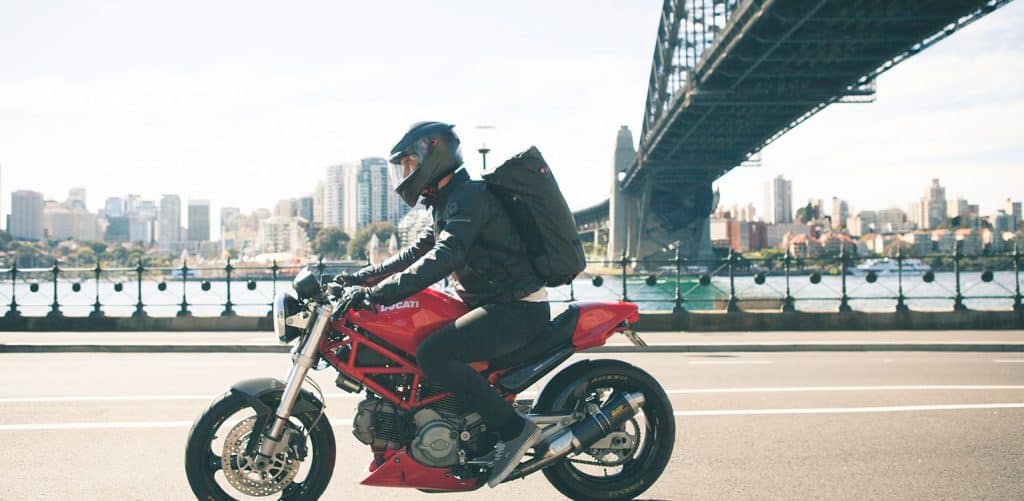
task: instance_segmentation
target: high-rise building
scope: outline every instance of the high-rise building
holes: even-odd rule
[[[1012,214],[1000,209],[994,218],[993,223],[993,229],[998,233],[1012,232],[1015,231],[1013,218]]]
[[[68,197],[64,204],[69,209],[87,209],[86,202],[86,192],[85,188],[79,188],[71,188],[69,191]]]
[[[207,200],[189,200],[188,205],[188,224],[187,233],[189,242],[204,242],[210,240],[210,202]]]
[[[1013,231],[1016,231],[1022,227],[1021,217],[1022,218],[1022,202],[1013,202],[1011,199],[1007,198],[1004,204],[1004,210],[1011,218],[1013,222]]]
[[[44,202],[42,193],[28,190],[20,190],[12,193],[11,218],[9,224],[9,232],[13,238],[24,240],[39,240],[43,238],[44,218],[43,212]]]
[[[376,157],[362,159],[358,168],[356,192],[356,209],[357,229],[362,228],[372,223],[384,221],[393,223],[397,223],[400,218],[400,212],[397,195],[393,193],[388,174],[388,164],[385,159]]]
[[[159,230],[158,241],[161,251],[175,254],[180,252],[182,247],[181,216],[181,201],[178,195],[170,194],[166,194],[161,197],[159,213]]]
[[[239,228],[239,219],[241,215],[240,209],[236,207],[222,207],[219,212],[220,216],[220,229],[221,235],[227,232],[237,231]]]
[[[907,216],[904,211],[898,208],[892,208],[884,210],[878,211],[877,227],[878,231],[885,233],[899,233],[907,231]]]
[[[126,215],[126,205],[125,200],[119,197],[110,197],[106,199],[104,206],[104,215],[108,217],[118,217]]]
[[[309,222],[314,222],[314,197],[311,195],[302,197],[295,199],[295,215],[304,219]]]
[[[314,190],[313,199],[313,212],[311,221],[318,224],[323,225],[325,224],[324,209],[325,211],[325,182],[321,180],[317,182]]]
[[[130,238],[130,222],[129,217],[125,215],[119,216],[108,216],[106,229],[104,233],[104,240],[107,242],[128,242]]]
[[[289,219],[295,216],[295,208],[294,199],[283,199],[278,201],[275,207],[274,215],[282,218]]]
[[[926,189],[925,194],[921,201],[921,223],[923,227],[930,228],[937,228],[947,221],[947,214],[945,190],[939,183],[939,179],[933,179],[930,187]]]
[[[357,225],[355,201],[356,197],[355,189],[356,185],[355,176],[356,169],[347,164],[328,166],[324,188],[324,226],[339,227],[347,233],[354,234]]]
[[[821,198],[810,198],[808,204],[812,210],[812,215],[811,213],[812,220],[819,220],[823,218],[825,214],[824,203]]]
[[[869,234],[878,230],[878,213],[874,211],[861,211],[854,217],[850,217],[846,226],[850,234],[858,236]]]
[[[129,195],[129,202],[130,210],[128,211],[129,223],[129,240],[133,242],[140,242],[148,245],[157,240],[158,212],[155,202],[148,200],[142,200],[136,195]]]
[[[968,228],[971,226],[969,205],[966,199],[962,197],[958,197],[947,201],[947,210],[946,217],[959,223],[957,226],[961,228]]]
[[[767,222],[772,223],[788,224],[793,222],[792,195],[792,183],[780,175],[768,181],[765,186],[765,215]]]
[[[845,227],[849,216],[849,208],[847,202],[836,197],[833,197],[831,203],[831,223],[833,228],[838,229]]]

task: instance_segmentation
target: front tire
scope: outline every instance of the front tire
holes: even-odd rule
[[[671,403],[660,384],[645,371],[626,363],[613,360],[597,360],[578,363],[561,372],[550,381],[538,398],[533,412],[544,414],[579,410],[592,403],[603,404],[621,393],[640,392],[644,394],[645,402],[640,412],[619,429],[625,433],[635,429],[637,436],[635,447],[611,469],[617,472],[608,475],[609,468],[600,465],[604,459],[584,453],[571,455],[543,470],[544,475],[554,487],[564,495],[572,499],[612,501],[632,499],[644,492],[660,477],[669,462],[675,441],[675,420]]]
[[[221,449],[217,441],[229,436],[234,422],[245,420],[257,414],[245,398],[233,392],[228,392],[213,402],[198,418],[189,433],[185,454],[186,475],[191,488],[197,499],[223,501],[234,500],[245,494],[233,489],[224,472],[224,460],[220,455]],[[315,500],[325,491],[333,472],[335,462],[336,446],[333,431],[326,417],[317,412],[307,411],[292,416],[291,423],[303,432],[309,432],[304,444],[308,451],[297,475],[284,489],[276,493],[281,500]],[[267,401],[267,405],[276,406],[277,401]],[[280,393],[273,398],[279,401]]]

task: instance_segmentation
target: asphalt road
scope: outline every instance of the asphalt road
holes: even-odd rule
[[[644,494],[644,499],[878,499],[1024,499],[1024,357],[1019,353],[811,353],[743,354],[599,354],[603,358],[621,358],[650,371],[669,391],[678,419],[674,457],[662,478]],[[0,499],[132,499],[163,500],[192,499],[183,471],[183,449],[188,428],[209,401],[235,381],[255,377],[285,377],[290,361],[281,354],[67,354],[0,354]],[[348,433],[356,400],[334,388],[330,370],[314,375],[328,394],[328,415],[335,424],[339,454],[331,486],[323,500],[439,499],[416,491],[361,487],[358,482],[371,454]],[[449,499],[561,499],[540,474],[496,488],[443,497]]]

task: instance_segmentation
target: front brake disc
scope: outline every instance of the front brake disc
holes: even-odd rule
[[[225,439],[222,456],[223,472],[229,484],[242,493],[251,496],[268,496],[281,491],[290,484],[297,473],[301,462],[294,459],[286,452],[279,453],[271,459],[270,464],[263,472],[255,467],[253,457],[244,454],[257,417],[253,416],[241,421],[233,427]]]

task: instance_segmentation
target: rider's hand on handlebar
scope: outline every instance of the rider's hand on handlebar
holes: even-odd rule
[[[361,286],[352,286],[344,288],[345,295],[348,299],[347,303],[350,309],[357,310],[370,310],[377,314],[377,308],[372,299],[369,293],[369,288]]]

